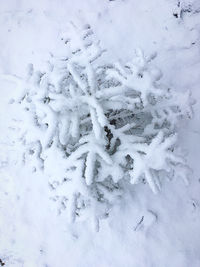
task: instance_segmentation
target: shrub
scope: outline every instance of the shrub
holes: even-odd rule
[[[27,80],[18,80],[18,86],[22,89],[19,98],[14,101],[25,112],[22,118],[23,126],[20,132],[20,139],[25,148],[23,159],[25,163],[31,160],[34,172],[41,168],[48,177],[51,190],[54,195],[53,199],[58,203],[59,211],[67,210],[72,220],[78,218],[93,217],[97,226],[99,219],[108,215],[111,207],[123,194],[125,184],[147,183],[155,194],[160,189],[161,181],[164,177],[169,177],[180,174],[184,177],[185,160],[177,152],[177,127],[180,119],[192,115],[190,96],[187,92],[183,94],[172,91],[160,83],[161,72],[152,65],[155,55],[148,57],[138,50],[130,62],[122,63],[105,62],[108,58],[103,59],[105,50],[101,49],[100,44],[96,39],[91,28],[87,25],[80,31],[76,29],[75,39],[63,38],[67,48],[66,56],[59,59],[52,57],[47,70],[43,72],[35,71],[32,65],[29,66]]]

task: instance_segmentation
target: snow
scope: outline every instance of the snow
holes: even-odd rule
[[[119,267],[123,266],[132,267],[200,267],[200,196],[199,164],[200,150],[200,110],[199,106],[200,58],[199,39],[200,33],[200,4],[198,0],[182,1],[179,8],[176,0],[127,0],[103,1],[93,0],[81,1],[59,0],[55,1],[47,0],[36,1],[30,0],[9,0],[0,2],[0,32],[1,36],[0,45],[0,89],[1,95],[0,118],[0,258],[6,266],[25,267],[94,267]],[[161,191],[154,196],[148,186],[139,184],[127,187],[125,195],[113,209],[108,218],[101,220],[98,233],[85,221],[81,220],[74,224],[67,223],[61,202],[60,214],[57,213],[46,176],[37,172],[33,173],[26,166],[16,167],[16,157],[20,157],[21,147],[15,150],[11,141],[14,133],[8,128],[14,113],[18,118],[16,125],[20,124],[20,116],[9,102],[19,91],[14,82],[8,75],[13,74],[20,77],[25,77],[25,70],[28,63],[33,63],[36,69],[46,69],[45,60],[49,59],[49,54],[56,54],[65,55],[65,49],[60,40],[72,23],[76,26],[90,24],[101,44],[107,49],[107,56],[114,61],[125,62],[130,61],[136,48],[142,48],[147,55],[157,53],[154,64],[161,69],[163,73],[162,82],[178,92],[185,92],[188,88],[197,102],[194,107],[195,114],[193,119],[182,126],[179,142],[186,152],[189,164],[193,171],[188,186],[179,178],[168,181],[163,181]],[[48,162],[54,167],[54,174],[62,173],[62,155],[56,155],[60,160],[60,166],[54,166],[54,153]],[[191,12],[181,12],[181,8],[187,7],[190,3],[192,8]],[[103,120],[99,111],[99,124]],[[173,16],[176,12],[182,16]],[[90,176],[87,183],[91,182]]]

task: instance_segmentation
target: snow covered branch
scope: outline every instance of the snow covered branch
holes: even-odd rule
[[[181,156],[176,154],[177,138],[177,126],[180,119],[192,115],[191,103],[189,93],[180,94],[162,86],[160,82],[161,72],[153,66],[152,62],[155,55],[147,57],[139,50],[135,52],[133,59],[129,62],[123,63],[106,62],[106,56],[103,64],[99,63],[99,58],[103,57],[105,50],[101,49],[100,44],[96,39],[91,28],[88,25],[78,32],[76,28],[75,40],[63,38],[68,50],[67,58],[59,60],[53,58],[49,68],[44,72],[35,71],[32,65],[30,65],[26,80],[16,80],[21,92],[15,103],[24,110],[27,120],[23,127],[23,142],[26,148],[23,158],[30,156],[39,160],[41,169],[48,175],[50,187],[54,195],[53,199],[60,203],[59,211],[67,209],[72,219],[80,218],[84,214],[91,218],[91,212],[96,221],[108,215],[110,208],[123,193],[123,185],[130,183],[134,184],[146,181],[154,193],[160,189],[161,179],[160,171],[168,176],[171,172],[176,175],[176,168],[184,168],[185,162]],[[39,170],[35,165],[34,170]]]

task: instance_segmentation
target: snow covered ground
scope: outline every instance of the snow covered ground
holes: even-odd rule
[[[196,0],[139,0],[117,0],[113,1],[103,0],[42,0],[38,1],[30,0],[9,0],[0,2],[0,133],[0,266],[31,267],[119,267],[123,266],[132,267],[200,267],[200,148],[200,107],[199,103],[200,71],[200,2]],[[97,234],[87,222],[74,225],[68,225],[64,216],[57,216],[49,199],[49,189],[44,175],[31,173],[28,168],[15,168],[12,159],[18,152],[13,150],[11,143],[11,134],[8,128],[12,117],[15,112],[9,104],[9,100],[16,93],[15,84],[4,79],[1,74],[12,74],[23,76],[28,63],[33,63],[37,68],[41,68],[50,53],[62,53],[61,36],[71,22],[77,25],[90,24],[102,44],[107,50],[107,56],[112,60],[126,60],[130,59],[135,48],[141,47],[146,54],[157,53],[155,63],[162,71],[164,76],[162,81],[174,90],[184,91],[189,88],[196,102],[194,119],[183,125],[180,135],[180,142],[182,146],[188,153],[188,161],[193,171],[188,187],[178,178],[169,182],[164,180],[161,192],[155,196],[146,185],[139,185],[130,187],[121,203],[116,206],[108,218],[100,222],[100,230]]]

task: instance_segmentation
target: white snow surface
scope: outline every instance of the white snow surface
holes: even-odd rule
[[[0,0],[0,6],[0,154],[0,267],[4,262],[6,267],[123,267],[200,267],[200,261],[200,117],[199,93],[200,83],[200,0],[178,0],[117,0],[113,1],[103,0],[42,0],[38,1],[30,0]],[[28,63],[33,63],[36,68],[41,69],[51,53],[62,54],[61,36],[69,28],[69,22],[78,25],[90,24],[101,43],[107,50],[107,55],[111,61],[129,60],[133,54],[134,48],[142,48],[146,54],[157,53],[155,63],[163,72],[162,81],[174,90],[181,91],[190,90],[196,102],[194,107],[195,115],[193,119],[183,125],[180,135],[179,142],[186,152],[189,164],[193,171],[187,187],[181,179],[163,182],[161,191],[154,195],[147,185],[135,185],[128,188],[123,200],[115,206],[108,218],[100,221],[100,229],[98,233],[86,222],[80,222],[72,225],[67,222],[64,215],[58,216],[49,198],[49,190],[46,177],[40,173],[32,173],[28,167],[16,168],[14,159],[18,152],[13,150],[11,134],[9,128],[11,119],[16,111],[9,105],[9,101],[16,93],[15,84],[7,80],[5,74],[13,74],[22,77]]]

